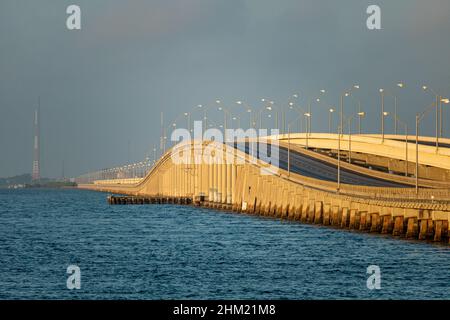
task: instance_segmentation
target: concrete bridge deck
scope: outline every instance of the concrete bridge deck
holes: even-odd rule
[[[402,183],[366,176],[343,169],[342,175],[349,178],[338,187],[334,179],[323,179],[324,175],[330,177],[334,174],[329,167],[314,177],[305,175],[303,171],[307,165],[310,171],[315,169],[317,165],[314,161],[310,163],[305,162],[305,155],[294,149],[291,158],[291,172],[286,171],[286,153],[284,137],[281,137],[280,168],[270,167],[267,163],[240,150],[210,141],[187,143],[181,143],[169,150],[140,182],[128,184],[117,184],[112,181],[78,186],[83,188],[121,194],[178,198],[190,198],[194,202],[216,208],[227,207],[239,212],[267,215],[367,231],[390,233],[410,238],[427,239],[448,242],[449,228],[450,192],[448,188],[427,189],[421,188],[417,194],[414,188],[408,188]],[[442,158],[447,158],[446,150],[432,153],[428,151],[429,146],[421,146],[421,157],[433,163]],[[317,134],[315,139],[307,138],[321,148],[332,148],[335,141],[334,137]],[[372,138],[378,144],[380,139],[369,137],[358,137],[355,149],[365,151]],[[371,151],[385,155],[398,141],[385,141],[379,150]],[[172,154],[189,154],[189,163],[173,163]],[[302,145],[306,137],[298,134],[290,145]],[[360,185],[365,178],[380,185]],[[193,161],[205,158],[209,161]]]

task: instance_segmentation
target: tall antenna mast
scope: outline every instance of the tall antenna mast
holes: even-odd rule
[[[38,106],[36,110],[35,108],[34,119],[34,155],[32,171],[32,180],[35,181],[39,181],[40,179],[40,96],[38,99]]]

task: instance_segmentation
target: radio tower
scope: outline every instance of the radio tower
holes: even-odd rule
[[[40,179],[40,140],[40,98],[39,96],[38,103],[38,107],[35,111],[34,116],[34,155],[32,173],[32,180],[35,181],[41,180]]]

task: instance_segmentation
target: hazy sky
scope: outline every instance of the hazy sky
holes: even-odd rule
[[[234,101],[242,99],[255,108],[261,107],[260,97],[269,97],[279,104],[286,104],[292,93],[301,93],[300,104],[305,104],[305,97],[315,97],[323,87],[327,90],[325,101],[337,105],[340,93],[357,82],[362,88],[355,94],[362,102],[368,118],[364,121],[364,130],[371,131],[379,130],[379,100],[378,88],[383,87],[399,93],[399,116],[413,128],[414,114],[433,101],[432,96],[421,91],[420,86],[425,83],[450,96],[450,0],[349,1],[321,0],[155,0],[144,1],[89,0],[53,1],[0,0],[0,176],[9,176],[32,171],[33,111],[41,96],[41,170],[43,176],[57,177],[61,175],[61,163],[65,161],[66,175],[75,176],[86,171],[121,164],[128,160],[128,140],[131,146],[130,158],[134,161],[142,159],[158,140],[160,129],[160,112],[164,110],[167,121],[198,104],[213,104],[218,97],[231,108],[235,108]],[[66,27],[66,7],[71,4],[80,5],[82,13],[82,30],[70,32]],[[366,7],[371,4],[380,5],[382,30],[368,30],[366,26]],[[314,109],[313,131],[327,131],[327,115],[324,107]],[[431,118],[424,123],[424,133],[433,135],[433,122]],[[450,109],[445,115],[445,135],[450,136]],[[406,88],[399,92],[394,85],[399,81],[405,81]],[[386,109],[392,109],[392,99],[386,99]],[[389,121],[387,130],[393,130]],[[349,100],[348,109],[354,108]]]

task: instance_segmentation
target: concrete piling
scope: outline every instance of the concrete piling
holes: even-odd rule
[[[323,205],[321,201],[316,201],[314,207],[315,210],[314,215],[314,224],[322,224],[323,222],[323,216],[322,218],[323,210],[322,205]]]
[[[381,232],[382,228],[382,222],[379,213],[371,213],[371,225],[370,232],[378,233]]]
[[[381,233],[384,234],[392,234],[393,228],[393,220],[391,215],[384,215],[380,218],[382,218],[382,228]]]
[[[325,226],[330,225],[330,219],[331,209],[331,205],[329,204],[325,204],[323,207],[323,223]]]
[[[347,208],[342,208],[341,219],[341,225],[340,223],[341,228],[346,228],[348,227],[350,218],[349,213],[349,209]]]
[[[416,217],[412,217],[407,219],[407,227],[406,238],[409,239],[414,239],[418,237],[419,229],[419,225],[418,220]]]
[[[404,233],[404,217],[402,216],[396,216],[394,219],[394,221],[393,236],[402,236]]]

